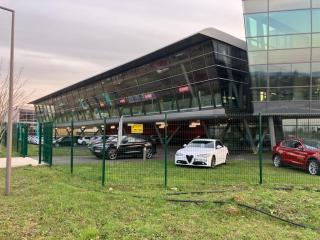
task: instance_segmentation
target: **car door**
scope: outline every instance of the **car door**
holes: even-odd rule
[[[216,152],[215,156],[216,154],[216,160],[217,162],[215,163],[219,164],[224,163],[226,159],[227,152],[227,148],[223,145],[221,141],[216,141],[215,152]]]
[[[291,154],[293,142],[293,140],[286,140],[281,143],[279,149],[278,148],[278,153],[279,153],[283,163],[286,164],[290,164],[291,160]]]
[[[304,161],[308,154],[308,152],[304,150],[303,145],[300,141],[294,141],[293,146],[293,147],[291,155],[291,164],[295,165],[296,166],[301,167],[303,166],[305,162]]]

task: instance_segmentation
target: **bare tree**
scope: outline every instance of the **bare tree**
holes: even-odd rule
[[[4,74],[3,63],[1,60],[0,65],[0,142],[2,141],[5,135],[6,124],[7,120],[8,108],[9,84],[9,74],[8,72]],[[17,109],[17,110],[28,102],[29,96],[28,98],[24,89],[26,82],[27,81],[22,78],[22,68],[18,73],[14,74],[14,78],[13,101],[13,109]],[[19,111],[14,111],[13,119],[15,119]],[[2,150],[2,148],[0,144],[0,153]]]

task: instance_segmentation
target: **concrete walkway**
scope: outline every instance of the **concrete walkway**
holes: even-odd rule
[[[33,159],[28,157],[25,158],[21,157],[13,157],[12,160],[12,167],[18,167],[30,165],[33,166],[38,166],[38,160]],[[6,158],[0,158],[0,169],[6,167]]]

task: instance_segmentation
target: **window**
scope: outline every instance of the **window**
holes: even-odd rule
[[[250,52],[248,53],[249,61],[250,65],[261,64],[267,64],[267,51],[259,51],[255,52]]]
[[[320,34],[318,33],[316,34],[312,34],[312,47],[320,47]]]
[[[309,86],[308,88],[304,87],[296,87],[290,88],[286,87],[288,88],[270,88],[270,99],[271,101],[288,100],[308,100],[310,99],[309,94]]]
[[[243,5],[244,13],[261,12],[267,12],[268,10],[268,0],[245,0],[244,2],[243,0]]]
[[[310,8],[310,0],[269,0],[269,10],[271,11],[286,10],[297,9]]]
[[[268,17],[267,13],[259,13],[257,14],[251,14],[245,15],[246,35],[247,37],[266,36],[268,33]]]
[[[320,0],[312,0],[312,7],[315,8],[320,8]]]
[[[270,36],[269,39],[269,49],[278,49],[297,48],[306,48],[311,46],[311,35],[309,34],[299,34],[301,35],[297,35],[277,36]]]
[[[316,63],[312,63],[312,85],[315,86],[320,86],[320,63],[314,62]]]
[[[312,48],[312,60],[313,62],[318,61],[320,61],[320,48]]]
[[[269,34],[272,35],[295,34],[298,33],[307,33],[311,32],[311,12],[308,10],[298,10],[294,11],[269,12]]]
[[[267,80],[268,74],[267,69],[267,65],[256,65],[254,66],[250,66],[251,78],[252,83],[252,87],[266,87],[267,85]]]
[[[289,63],[294,61],[295,62],[309,62],[310,60],[310,49],[292,49],[288,50],[277,50],[269,51],[269,63]]]
[[[269,65],[270,87],[274,87],[295,86],[309,86],[310,82],[310,63],[302,63],[300,64],[287,64]]]
[[[266,50],[267,50],[267,37],[257,37],[255,38],[247,38],[247,41],[248,51]]]
[[[315,32],[320,32],[320,9],[316,9],[312,10],[312,31]]]

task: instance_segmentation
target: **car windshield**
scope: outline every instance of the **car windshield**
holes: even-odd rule
[[[212,141],[196,140],[191,142],[186,146],[191,147],[206,148],[214,148],[214,142]]]
[[[317,140],[312,140],[308,139],[310,140],[304,140],[304,144],[306,148],[311,150],[320,149],[320,142]]]

